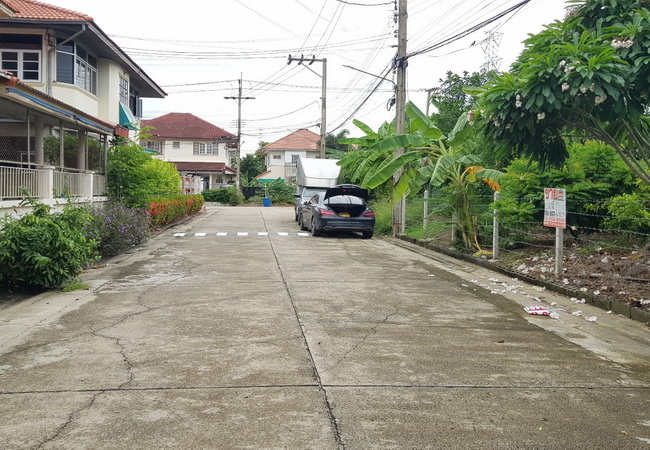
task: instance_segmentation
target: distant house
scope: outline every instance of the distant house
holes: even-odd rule
[[[296,175],[296,164],[299,158],[316,158],[320,157],[320,135],[306,129],[300,129],[276,141],[265,146],[262,150],[266,156],[266,161],[267,171],[256,178],[262,181],[274,180],[279,178],[290,184],[295,181]]]
[[[0,208],[17,204],[23,196],[20,188],[27,187],[32,195],[47,200],[62,194],[84,199],[103,194],[107,142],[114,136],[129,136],[129,130],[137,130],[142,112],[141,98],[164,98],[166,94],[143,70],[98,27],[93,18],[87,15],[33,0],[0,0],[0,179],[12,182],[0,184]],[[65,135],[74,137],[78,145],[73,154],[63,150]],[[53,150],[45,152],[45,143],[59,139],[61,151]]]
[[[214,189],[235,183],[236,170],[230,167],[230,150],[236,148],[236,136],[200,118],[189,113],[170,113],[154,119],[142,120],[142,127],[151,127],[150,131],[145,128],[145,134],[150,136],[141,142],[142,146],[158,154],[157,158],[174,163],[182,176],[189,175],[202,177],[203,189]]]

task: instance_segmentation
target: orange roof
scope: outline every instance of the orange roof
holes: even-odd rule
[[[311,150],[316,151],[320,149],[319,143],[320,137],[319,135],[306,129],[301,129],[272,143],[265,146],[263,151],[274,150]]]
[[[174,161],[173,163],[179,171],[198,172],[210,172],[225,173],[229,171],[236,174],[236,170],[228,166],[222,162],[217,162],[213,163],[209,162],[178,162]]]
[[[78,21],[85,21],[94,22],[93,18],[85,14],[80,13],[60,7],[43,3],[33,0],[1,0],[5,4],[13,11],[12,18],[33,19],[69,20]]]
[[[168,114],[152,119],[140,121],[143,127],[153,127],[152,131],[146,132],[156,138],[177,138],[200,139],[236,139],[236,136],[204,120],[189,113],[168,113]]]

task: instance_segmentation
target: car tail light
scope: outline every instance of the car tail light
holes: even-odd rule
[[[318,211],[321,216],[337,216],[337,214],[336,213],[332,211],[327,209],[319,208]]]
[[[374,211],[370,210],[368,210],[362,214],[362,217],[375,217],[375,215]]]

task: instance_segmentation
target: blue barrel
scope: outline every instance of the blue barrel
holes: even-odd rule
[[[271,199],[267,197],[264,197],[263,200],[263,206],[266,207],[270,207],[271,205]]]

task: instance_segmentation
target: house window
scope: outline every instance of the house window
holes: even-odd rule
[[[144,141],[140,143],[141,146],[147,149],[152,150],[158,153],[161,153],[162,148],[162,144],[161,142],[149,141]]]
[[[139,91],[137,90],[131,85],[129,89],[129,100],[128,105],[129,107],[136,117],[142,117],[142,103],[141,99],[139,95]]]
[[[223,184],[223,176],[221,175],[217,175],[216,178],[216,184]]]
[[[281,159],[281,155],[273,155],[273,159]]]
[[[21,80],[31,82],[36,82],[40,81],[40,57],[41,53],[38,51],[16,50],[3,50],[1,53],[1,64],[0,68],[12,73]]]
[[[93,94],[97,93],[97,59],[96,57],[74,42],[68,42],[63,45],[59,45],[65,40],[59,38],[58,41],[56,67],[57,65],[56,78],[57,82],[69,84],[73,84]]]
[[[119,77],[119,100],[122,105],[128,106],[129,104],[129,82],[125,78]]]
[[[194,142],[193,147],[194,145],[193,153],[196,155],[213,155],[213,143]]]
[[[172,144],[172,147],[175,149],[180,149],[180,142],[176,141],[175,140]]]
[[[291,155],[292,158],[291,163],[291,164],[296,165],[298,161],[298,159],[301,157],[298,155]]]
[[[31,82],[40,82],[41,78],[40,74],[41,64],[42,35],[0,33],[0,69],[10,72],[15,76],[24,81]]]

